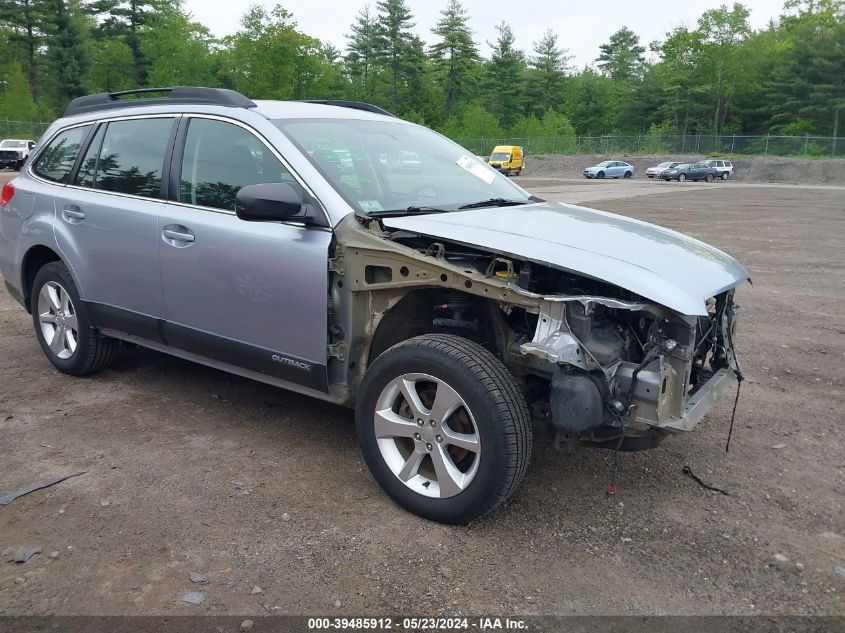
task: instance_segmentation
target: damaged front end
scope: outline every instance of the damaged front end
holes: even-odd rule
[[[679,315],[654,304],[592,296],[548,297],[538,311],[535,331],[531,339],[519,343],[519,352],[554,365],[547,402],[534,403],[535,411],[550,421],[556,433],[556,445],[572,448],[576,442],[586,445],[624,450],[640,450],[655,447],[668,432],[691,430],[741,373],[733,349],[732,342],[737,310],[731,289],[708,301],[708,315],[699,317]]]
[[[533,416],[547,420],[555,434],[557,446],[571,450],[576,444],[620,450],[643,450],[656,446],[668,433],[691,430],[742,374],[732,347],[737,310],[733,300],[735,287],[743,279],[741,270],[732,284],[700,304],[699,314],[687,315],[618,285],[543,263],[407,230],[389,230],[383,223],[356,218],[338,226],[335,256],[330,263],[334,330],[342,335],[333,342],[348,349],[348,357],[329,364],[330,382],[346,384],[351,394],[366,367],[389,346],[422,333],[449,333],[472,339],[495,354],[520,384]]]

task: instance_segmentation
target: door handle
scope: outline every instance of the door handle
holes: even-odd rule
[[[64,207],[62,213],[64,218],[69,221],[78,220],[82,220],[86,218],[86,214],[76,205],[71,204]]]
[[[179,227],[166,227],[162,230],[162,234],[165,240],[171,243],[175,242],[190,243],[195,242],[195,236],[185,227],[177,226]]]

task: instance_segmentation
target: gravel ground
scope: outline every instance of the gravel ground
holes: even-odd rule
[[[86,470],[85,474],[0,507],[0,614],[412,614],[843,614],[845,543],[842,419],[845,412],[845,190],[838,188],[763,187],[738,184],[579,183],[523,178],[522,183],[547,198],[578,201],[682,230],[735,254],[748,265],[755,283],[738,291],[743,308],[738,344],[747,373],[730,453],[724,449],[732,400],[719,405],[694,432],[670,439],[653,452],[623,455],[622,488],[611,503],[603,495],[610,476],[610,454],[585,449],[572,456],[558,455],[547,432],[536,429],[533,461],[517,495],[496,513],[467,527],[446,527],[421,520],[392,505],[369,476],[356,448],[350,411],[142,349],[123,356],[110,370],[83,380],[56,373],[39,350],[29,316],[4,292],[0,301],[0,493],[51,477]],[[685,465],[730,496],[707,491],[681,473]],[[23,547],[41,547],[41,552],[22,565],[4,561]],[[188,591],[204,594],[200,605],[179,601]],[[207,575],[205,582],[192,583],[191,572]]]

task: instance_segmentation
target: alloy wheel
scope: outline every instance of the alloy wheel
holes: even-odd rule
[[[379,396],[373,420],[376,439],[382,458],[396,477],[412,490],[427,497],[444,498],[455,496],[467,488],[477,474],[481,453],[481,443],[479,431],[471,412],[463,398],[445,381],[426,374],[404,374],[387,383]]]
[[[65,360],[71,358],[76,351],[78,344],[78,319],[71,299],[66,289],[56,282],[48,281],[41,288],[37,301],[38,317],[42,334],[51,352],[59,358]]]

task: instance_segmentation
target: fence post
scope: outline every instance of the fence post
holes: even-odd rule
[[[554,154],[555,148],[555,137],[552,137],[551,153]]]
[[[808,148],[809,134],[806,134],[805,136],[804,153],[805,158],[808,154]]]
[[[731,154],[733,154],[735,145],[736,135],[734,134],[732,138],[731,150]]]
[[[768,156],[769,137],[770,136],[767,132],[766,139],[764,155]]]

